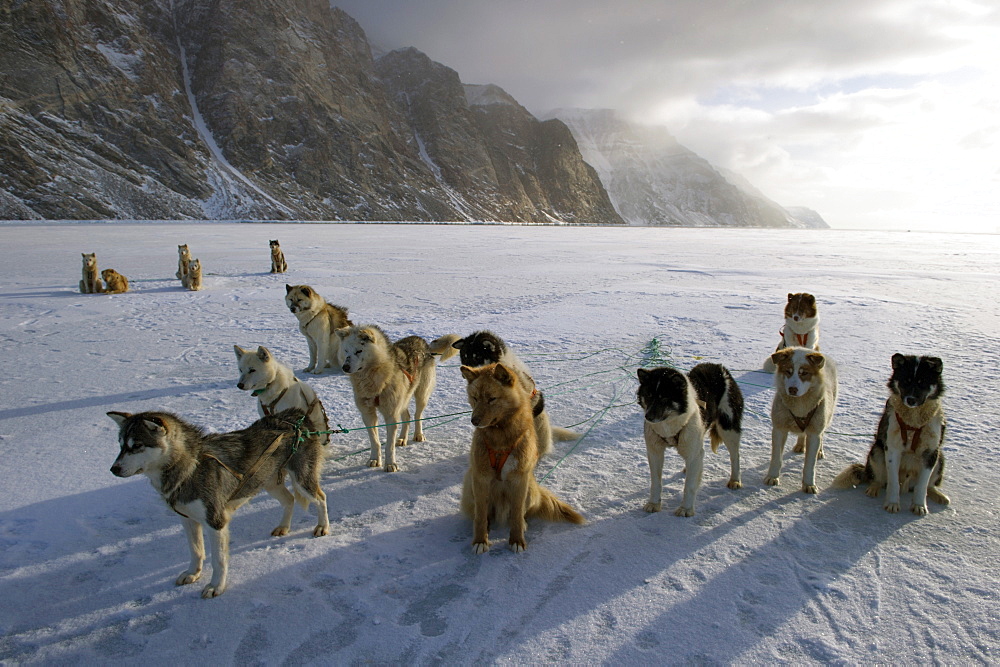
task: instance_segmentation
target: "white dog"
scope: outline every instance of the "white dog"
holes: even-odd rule
[[[304,411],[310,423],[309,430],[321,432],[320,439],[322,445],[329,444],[328,419],[323,404],[309,385],[298,380],[291,369],[278,362],[266,347],[258,346],[256,351],[248,350],[234,344],[234,348],[240,374],[237,386],[240,390],[250,391],[252,396],[257,398],[258,412],[261,417],[269,416],[290,408],[299,408]]]

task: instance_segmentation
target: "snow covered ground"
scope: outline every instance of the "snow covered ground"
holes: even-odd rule
[[[997,663],[1000,659],[997,472],[1000,237],[862,232],[381,225],[71,224],[0,227],[8,251],[0,269],[0,397],[0,663],[286,664],[535,662],[648,663]],[[145,477],[117,479],[108,470],[119,448],[108,410],[168,409],[216,431],[240,428],[256,418],[253,399],[237,389],[233,345],[265,345],[296,370],[307,364],[307,347],[283,301],[285,283],[308,283],[360,323],[377,323],[394,337],[495,330],[523,357],[544,389],[554,423],[589,432],[577,446],[561,442],[537,470],[542,482],[589,517],[588,526],[531,522],[525,554],[508,551],[505,532],[493,530],[494,549],[479,557],[470,551],[471,525],[456,509],[472,429],[466,416],[435,420],[427,441],[402,449],[396,475],[367,468],[363,431],[334,436],[323,478],[333,529],[329,538],[311,538],[312,519],[297,508],[290,536],[269,537],[281,513],[276,502],[261,494],[233,520],[230,589],[217,600],[200,599],[201,584],[176,588],[172,582],[188,561],[179,518],[164,506]],[[642,512],[649,485],[633,371],[647,361],[653,338],[671,364],[686,369],[703,359],[723,362],[742,381],[748,408],[743,443],[744,489],[727,490],[728,455],[710,452],[694,518]],[[895,351],[941,355],[948,384],[947,507],[932,505],[929,516],[889,515],[861,491],[826,489],[836,472],[864,456],[885,397],[890,356]],[[769,453],[770,376],[753,371],[776,344],[785,294],[810,290],[820,299],[822,348],[840,363],[841,402],[818,469],[819,495],[800,493],[801,458],[787,449],[781,487],[762,484]],[[81,252],[97,252],[100,268],[114,268],[131,279],[131,294],[79,295]],[[331,372],[310,381],[336,424],[359,427],[346,376]],[[440,365],[431,416],[468,410],[457,359]],[[204,292],[185,292],[174,277],[178,243],[188,243],[206,271]],[[664,504],[676,506],[682,481],[680,457],[668,453]],[[285,276],[268,275],[268,239],[280,239],[291,269]]]

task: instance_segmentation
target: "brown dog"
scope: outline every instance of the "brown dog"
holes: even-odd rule
[[[106,284],[104,292],[109,293],[123,293],[129,291],[129,285],[126,277],[112,269],[106,269],[100,272]]]
[[[584,524],[585,518],[536,482],[534,472],[539,456],[537,440],[529,395],[520,387],[517,373],[499,363],[475,369],[467,366],[461,366],[461,372],[468,382],[468,399],[473,411],[471,421],[476,428],[472,441],[469,467],[464,478],[460,509],[473,520],[473,550],[479,555],[489,550],[489,529],[491,525],[506,524],[510,526],[509,547],[517,553],[526,550],[525,530],[527,518],[537,517],[548,520]]]

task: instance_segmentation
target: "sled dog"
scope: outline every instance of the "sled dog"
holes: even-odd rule
[[[270,416],[290,408],[297,408],[306,413],[310,431],[324,432],[329,430],[329,423],[323,404],[309,385],[298,380],[291,369],[277,361],[266,347],[260,346],[254,351],[234,345],[235,354],[238,362],[239,376],[237,387],[242,390],[249,391],[257,400],[258,413],[261,417]],[[322,445],[329,445],[329,433],[321,433],[319,437]]]
[[[799,444],[804,440],[805,457],[803,463],[802,492],[816,494],[815,469],[817,459],[823,458],[822,436],[831,423],[836,404],[838,390],[836,365],[830,357],[807,348],[798,347],[779,350],[770,356],[776,368],[775,377],[775,394],[771,408],[772,430],[772,447],[770,464],[765,480],[766,485],[779,485],[783,450],[789,433],[799,434]]]
[[[742,488],[739,450],[743,409],[743,395],[727,369],[719,364],[700,363],[686,374],[672,368],[638,369],[639,388],[636,397],[644,412],[644,432],[650,475],[650,497],[643,509],[648,512],[660,512],[662,504],[662,476],[666,448],[674,447],[685,462],[685,480],[682,503],[674,513],[679,516],[694,516],[697,491],[700,487],[704,455],[704,435],[708,432],[713,452],[717,451],[719,443],[724,443],[730,455],[731,473],[727,486],[732,489]]]
[[[913,491],[911,511],[920,516],[927,514],[927,498],[945,506],[951,501],[941,490],[945,465],[944,453],[941,449],[945,433],[946,421],[943,406],[944,383],[942,377],[942,360],[937,357],[905,355],[897,353],[891,359],[893,372],[888,383],[890,392],[878,425],[875,439],[864,465],[855,463],[847,467],[834,481],[833,486],[843,488],[868,482],[867,495],[876,498],[886,488],[885,510],[893,514],[900,510],[900,487]]]
[[[319,375],[327,367],[338,368],[341,364],[340,351],[340,339],[333,333],[338,329],[354,325],[347,317],[347,309],[329,303],[308,285],[286,285],[285,302],[290,311],[298,319],[300,332],[306,337],[309,350],[309,364],[303,371]]]
[[[82,253],[82,278],[79,284],[80,293],[98,293],[103,292],[103,288],[97,266],[96,253]]]
[[[461,363],[466,366],[476,368],[495,363],[502,363],[518,374],[519,385],[530,397],[534,421],[538,442],[539,457],[544,457],[551,451],[553,439],[563,441],[578,439],[580,435],[566,429],[551,426],[548,414],[545,410],[545,401],[543,393],[537,388],[533,379],[525,365],[500,337],[489,331],[478,331],[455,342],[453,346],[459,350]]]
[[[337,329],[335,334],[339,339],[343,361],[342,370],[350,376],[355,402],[367,430],[371,448],[369,467],[383,467],[386,472],[398,471],[395,453],[396,446],[406,446],[410,418],[409,405],[411,399],[415,399],[414,425],[414,442],[425,441],[421,418],[436,382],[436,357],[446,360],[458,353],[451,345],[459,336],[450,333],[429,343],[419,336],[408,336],[393,343],[381,329],[374,325],[352,326]],[[383,463],[377,428],[377,413],[381,413],[386,424],[385,459]]]
[[[199,259],[194,259],[188,262],[188,272],[183,276],[182,281],[183,286],[189,290],[194,291],[198,291],[202,289],[202,267]]]
[[[287,271],[287,264],[278,240],[269,240],[271,259],[271,273],[283,273]]]
[[[460,506],[463,513],[473,520],[473,549],[476,554],[486,553],[490,548],[489,527],[506,524],[510,527],[509,546],[515,553],[526,550],[525,532],[527,519],[537,517],[547,520],[582,524],[586,521],[578,512],[537,483],[534,472],[539,456],[536,431],[533,421],[530,393],[520,386],[520,374],[502,364],[492,364],[481,368],[461,367],[461,372],[467,381],[468,401],[473,410],[471,421],[475,427],[470,452],[469,467],[464,477]]]
[[[788,293],[787,302],[784,309],[785,325],[780,331],[781,339],[775,351],[791,347],[803,347],[819,351],[819,317],[815,298],[812,294],[804,293]],[[764,362],[763,368],[766,372],[773,373],[775,369],[774,363],[769,356]]]
[[[106,284],[104,291],[107,293],[123,293],[129,291],[129,285],[126,277],[112,269],[105,269],[100,273]]]
[[[316,437],[307,437],[297,442],[296,422],[305,415],[301,410],[291,409],[261,419],[241,431],[210,434],[170,413],[150,412],[135,414],[116,412],[107,413],[119,426],[120,452],[110,470],[117,477],[145,474],[170,508],[181,516],[190,549],[190,566],[175,580],[177,585],[191,584],[200,578],[205,554],[202,528],[207,529],[212,547],[212,579],[202,591],[202,598],[213,598],[226,590],[229,559],[229,522],[234,512],[263,488],[283,506],[282,520],[271,534],[279,537],[289,532],[295,499],[306,508],[309,502],[316,502],[318,509],[318,522],[313,531],[314,536],[328,535],[329,531],[326,496],[318,484],[324,451]],[[291,479],[294,496],[283,484],[285,472]]]
[[[183,282],[189,270],[189,263],[191,260],[191,255],[187,244],[178,245],[178,269],[175,276]]]

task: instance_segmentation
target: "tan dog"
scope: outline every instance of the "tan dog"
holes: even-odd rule
[[[472,440],[469,468],[465,474],[460,504],[462,512],[473,520],[473,549],[478,555],[487,552],[490,546],[489,533],[490,526],[507,524],[510,528],[509,546],[515,553],[526,550],[525,530],[527,518],[537,517],[548,520],[584,524],[585,518],[536,482],[534,472],[539,456],[537,438],[529,395],[519,384],[518,373],[498,363],[476,369],[466,366],[460,368],[468,383],[467,390],[469,403],[473,410],[471,421],[476,428]]]
[[[175,276],[183,282],[188,272],[189,263],[191,259],[191,255],[187,244],[178,245],[178,269]]]
[[[107,293],[123,293],[129,291],[129,285],[126,277],[112,269],[106,269],[100,272],[106,284],[104,291]]]
[[[99,293],[104,291],[99,274],[97,266],[96,253],[82,253],[82,278],[79,284],[80,293]]]
[[[283,273],[287,271],[287,265],[279,243],[277,239],[269,241],[271,257],[271,273]]]
[[[832,420],[838,393],[836,364],[829,357],[807,348],[785,348],[775,353],[770,357],[776,366],[775,381],[775,394],[771,409],[772,429],[772,449],[770,465],[765,481],[767,485],[778,485],[782,462],[783,449],[789,433],[800,434],[800,439],[805,438],[805,456],[803,465],[802,492],[816,494],[815,469],[817,459],[822,457],[822,437]]]
[[[202,269],[199,258],[189,261],[187,272],[182,279],[183,286],[189,290],[194,291],[198,291],[202,289]]]
[[[309,364],[303,371],[319,375],[328,367],[338,368],[342,363],[340,356],[340,340],[334,332],[338,329],[354,325],[349,319],[347,309],[329,303],[308,285],[286,285],[285,302],[291,313],[295,315],[299,323],[299,330],[306,337],[309,350]]]
[[[786,348],[795,347],[803,347],[819,351],[819,316],[815,297],[810,293],[788,293],[787,300],[784,310],[785,324],[780,331],[781,339],[776,351]],[[774,363],[769,356],[764,362],[763,368],[766,372],[773,373],[775,369]]]
[[[409,402],[415,399],[414,426],[414,442],[424,441],[421,417],[436,383],[436,358],[447,359],[458,353],[451,345],[460,337],[452,334],[441,337],[429,343],[419,336],[408,336],[393,343],[381,329],[374,325],[346,327],[336,330],[344,360],[342,370],[350,376],[356,405],[367,429],[371,448],[369,467],[383,467],[383,462],[377,427],[377,417],[380,412],[385,421],[387,434],[384,467],[385,472],[398,471],[395,455],[396,446],[406,446],[410,419]]]

